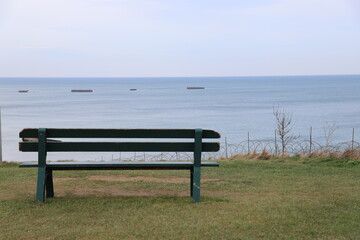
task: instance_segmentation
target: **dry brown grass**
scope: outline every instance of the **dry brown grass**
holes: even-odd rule
[[[323,151],[322,151],[315,150],[311,152],[308,156],[310,158],[324,157],[328,156],[328,153],[327,153]]]
[[[341,158],[342,157],[342,153],[337,151],[335,152],[331,152],[327,155],[329,155],[329,157],[334,158]]]
[[[272,158],[273,156],[273,155],[269,153],[266,149],[265,147],[263,150],[257,158],[257,159],[262,160],[268,160]]]
[[[249,158],[252,159],[257,159],[258,157],[258,153],[254,150],[250,155],[249,153]]]
[[[87,179],[92,180],[96,180],[114,182],[144,182],[173,183],[185,183],[189,182],[189,178],[183,177],[161,177],[139,176],[133,177],[129,176],[117,175],[94,175],[92,176],[88,176]],[[218,181],[220,179],[216,179],[202,178],[201,181],[204,182]]]
[[[248,154],[236,154],[232,156],[231,159],[240,159],[245,158],[249,156]]]
[[[249,154],[236,154],[231,157],[231,159],[254,160],[266,160],[275,159],[279,160],[286,159],[291,157],[295,157],[299,159],[316,158],[328,157],[336,159],[356,160],[360,160],[360,149],[345,149],[343,152],[339,151],[331,151],[333,152],[316,150],[312,151],[310,154],[298,153],[294,154],[296,155],[291,155],[288,153],[283,153],[276,155],[271,153],[264,148],[261,153],[254,151]]]
[[[330,152],[326,151],[320,151],[316,150],[307,155],[306,157],[311,158],[322,157],[341,158],[351,160],[360,160],[360,150],[358,149],[345,149],[343,152],[337,151]]]
[[[297,153],[296,152],[295,157],[300,158],[305,158],[308,156],[306,155],[301,153]]]
[[[346,149],[342,154],[342,158],[349,159],[360,160],[360,150],[358,149]]]
[[[286,152],[282,153],[278,156],[281,158],[286,158],[291,157],[289,156],[291,155]]]

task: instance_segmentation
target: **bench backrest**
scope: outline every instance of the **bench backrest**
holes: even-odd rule
[[[19,133],[21,139],[29,138],[38,140],[30,142],[24,141],[19,143],[19,150],[25,152],[36,152],[40,151],[51,152],[201,152],[214,152],[218,151],[220,147],[218,142],[203,142],[202,139],[209,139],[220,138],[220,134],[212,130],[192,129],[76,129],[42,128],[36,129],[32,128],[30,129],[24,129]],[[174,142],[160,142],[156,141],[138,142],[123,142],[119,141],[113,142],[93,142],[89,141],[83,142],[75,141],[77,142],[49,141],[47,138],[90,138],[94,139],[99,138],[114,138],[125,139],[129,138],[150,139],[195,139],[191,142],[186,142],[182,141]]]

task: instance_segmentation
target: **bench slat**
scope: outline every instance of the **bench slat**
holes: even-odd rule
[[[117,162],[111,161],[113,162],[47,162],[47,168],[51,168],[53,170],[95,170],[122,169],[126,170],[155,169],[191,169],[193,166],[193,162]],[[38,162],[25,162],[19,165],[20,168],[38,167]],[[215,162],[202,162],[201,165],[203,167],[219,167],[219,163]]]
[[[113,152],[179,152],[194,152],[194,143],[182,142],[175,142],[177,143],[169,142],[48,142],[46,145],[46,151],[49,152]],[[38,142],[19,142],[19,150],[23,152],[38,152]],[[220,147],[219,143],[207,142],[202,144],[202,152],[217,152]]]
[[[46,131],[46,136],[49,138],[195,138],[195,133],[194,129],[84,129],[74,129],[76,128],[69,129],[48,128]],[[19,134],[20,138],[38,138],[38,129],[31,128],[27,128],[22,130]],[[202,138],[219,138],[221,137],[219,133],[215,131],[211,130],[203,130],[203,134]]]

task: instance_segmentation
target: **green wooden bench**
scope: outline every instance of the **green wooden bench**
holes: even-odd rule
[[[32,167],[38,167],[36,201],[43,204],[45,200],[45,193],[48,198],[54,197],[54,193],[52,172],[55,170],[133,170],[162,169],[182,169],[190,171],[190,195],[195,203],[200,201],[200,173],[201,167],[217,167],[220,165],[216,162],[201,162],[201,158],[202,152],[215,152],[219,150],[220,146],[218,142],[203,142],[203,139],[209,139],[220,138],[220,134],[212,130],[192,129],[73,129],[41,128],[37,129],[23,129],[19,134],[22,140],[19,144],[19,150],[25,152],[38,152],[38,162],[25,162],[19,165],[21,168]],[[194,152],[194,162],[166,162],[162,161],[154,162],[121,162],[117,161],[105,162],[46,162],[47,152]],[[68,142],[58,140],[64,138],[105,139],[109,138],[120,139],[152,139],[154,141],[130,142],[117,141],[111,142],[102,142],[84,141]],[[153,139],[171,139],[173,141],[158,142]],[[191,141],[180,141],[174,142],[173,139],[192,139]]]

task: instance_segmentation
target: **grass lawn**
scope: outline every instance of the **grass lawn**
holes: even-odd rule
[[[54,171],[55,198],[47,200],[46,204],[35,204],[36,176],[36,169],[19,169],[17,164],[0,163],[0,239],[207,239],[360,239],[360,166],[359,162],[327,158],[306,159],[288,158],[287,159],[257,160],[233,159],[220,161],[220,168],[202,168],[202,203],[193,204],[189,196],[189,171]]]

